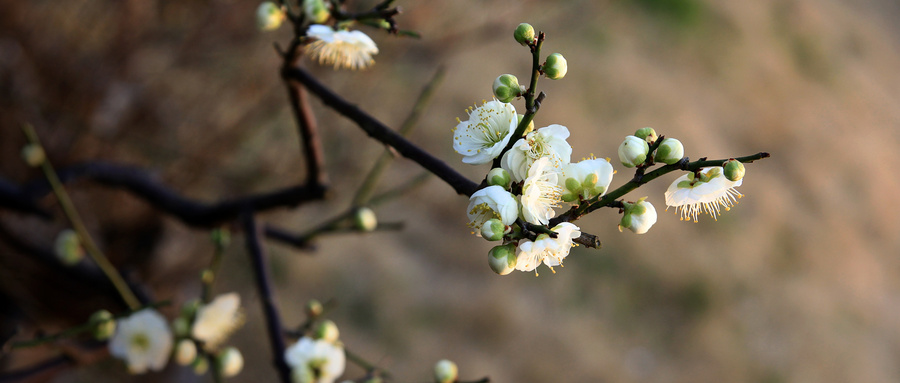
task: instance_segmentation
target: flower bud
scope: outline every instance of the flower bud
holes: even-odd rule
[[[316,339],[320,339],[332,343],[336,342],[339,338],[339,332],[338,328],[334,322],[330,320],[324,320],[319,324],[314,333],[313,336]]]
[[[330,13],[323,0],[304,0],[303,3],[304,12],[313,24],[320,24],[326,22],[330,16]]]
[[[207,372],[209,368],[209,364],[206,358],[195,358],[191,366],[193,370],[196,375],[202,375]]]
[[[657,220],[657,212],[651,203],[645,201],[646,197],[640,199],[635,203],[625,203],[624,214],[618,226],[620,233],[625,227],[636,234],[641,234],[646,233]]]
[[[649,143],[655,142],[658,136],[654,129],[650,127],[646,127],[637,130],[634,135],[642,139],[643,139]]]
[[[547,57],[546,61],[542,67],[542,69],[546,77],[550,79],[557,80],[563,78],[567,72],[567,61],[560,53],[554,53]]]
[[[516,248],[515,244],[504,245],[496,246],[490,250],[488,259],[489,265],[494,272],[500,275],[506,275],[510,273],[515,269],[517,261]]]
[[[724,163],[724,175],[729,181],[736,182],[742,179],[745,173],[745,166],[741,162],[734,159],[730,159]]]
[[[38,167],[46,160],[46,156],[44,150],[38,145],[33,144],[29,144],[24,146],[21,152],[21,155],[23,159],[29,166],[34,167]]]
[[[517,26],[514,32],[514,37],[516,41],[522,45],[527,45],[534,42],[535,34],[535,30],[530,24],[526,23],[522,23]]]
[[[435,383],[451,383],[456,381],[458,377],[458,369],[457,365],[453,362],[449,360],[443,359],[436,363],[434,368],[435,378]]]
[[[684,148],[682,144],[679,140],[672,138],[665,138],[660,144],[656,150],[655,155],[655,160],[658,162],[662,162],[670,165],[679,162],[684,156]]]
[[[645,161],[649,151],[649,144],[644,140],[635,136],[627,136],[618,149],[619,158],[624,167],[632,168],[641,164]]]
[[[73,266],[82,260],[86,254],[81,244],[80,239],[75,231],[70,229],[65,229],[58,234],[55,243],[55,252],[58,259],[66,266]]]
[[[176,345],[175,356],[175,360],[179,365],[186,366],[191,365],[197,357],[197,349],[195,344],[193,340],[189,339],[183,339]]]
[[[267,1],[260,4],[257,10],[256,16],[258,28],[265,31],[277,29],[284,20],[286,16],[283,10],[276,4],[270,1]]]
[[[366,232],[370,232],[376,229],[377,225],[377,218],[373,210],[367,207],[361,207],[356,210],[354,217],[354,221],[356,228],[362,231]]]
[[[499,220],[495,218],[488,220],[482,225],[481,232],[481,236],[485,239],[489,241],[497,241],[502,240],[505,233],[506,226]]]
[[[189,336],[191,331],[191,327],[190,323],[188,319],[183,317],[178,317],[173,320],[172,324],[172,328],[173,332],[176,337],[185,337]]]
[[[186,319],[190,322],[192,321],[195,315],[201,304],[198,299],[192,299],[183,303],[181,310],[180,316]]]
[[[93,336],[98,340],[105,340],[110,338],[115,333],[116,323],[112,314],[106,310],[99,310],[90,316],[89,323],[91,324]]]
[[[305,306],[305,313],[308,318],[315,318],[322,314],[324,308],[322,304],[318,300],[314,299],[310,299]]]
[[[524,87],[519,84],[517,79],[514,75],[508,74],[504,74],[497,77],[493,83],[493,87],[492,87],[494,96],[501,102],[508,103],[517,97],[519,97],[524,90]]]
[[[501,168],[494,168],[487,174],[487,182],[489,186],[497,185],[507,189],[511,181],[511,178],[509,174],[505,169]]]
[[[226,378],[235,376],[241,372],[244,364],[244,360],[239,350],[234,347],[227,347],[217,355],[217,367],[221,375]]]
[[[529,123],[524,132],[522,133],[526,134],[533,131],[534,129],[534,123],[533,118]],[[517,126],[523,120],[524,116],[525,115],[519,114],[517,116]]]

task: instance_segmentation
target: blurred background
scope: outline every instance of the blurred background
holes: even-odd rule
[[[321,237],[314,253],[268,243],[285,324],[300,324],[308,298],[339,302],[330,314],[349,349],[392,372],[398,382],[428,382],[434,362],[446,357],[457,362],[464,381],[489,376],[496,382],[900,382],[900,204],[896,200],[900,110],[900,4],[890,0],[763,0],[478,1],[398,0],[400,28],[420,31],[422,39],[397,38],[366,28],[381,49],[375,66],[363,72],[337,71],[303,61],[320,80],[391,127],[398,127],[437,68],[446,67],[446,79],[410,139],[475,180],[489,169],[464,165],[451,146],[451,129],[467,107],[491,98],[491,82],[499,74],[512,73],[527,82],[531,56],[511,38],[516,24],[527,21],[547,34],[544,53],[561,52],[570,66],[565,79],[538,83],[547,96],[535,121],[538,127],[556,123],[569,127],[574,160],[591,155],[614,158],[623,137],[646,125],[682,141],[690,158],[720,158],[769,151],[773,157],[747,166],[740,204],[715,221],[704,215],[697,224],[681,222],[673,211],[663,212],[663,193],[675,174],[628,194],[629,201],[645,196],[660,210],[659,222],[645,235],[618,232],[616,210],[603,209],[577,223],[604,241],[601,251],[576,248],[558,273],[495,275],[485,264],[490,244],[471,235],[466,225],[466,200],[436,177],[402,198],[375,209],[381,222],[406,222],[404,231]],[[254,27],[255,1],[70,0],[2,1],[0,8],[0,175],[19,184],[41,177],[18,158],[25,140],[18,127],[27,120],[37,128],[55,165],[63,167],[92,159],[151,168],[160,180],[186,196],[211,201],[274,189],[303,181],[304,164],[272,43],[288,44],[290,28],[262,34]],[[155,297],[176,303],[162,312],[173,318],[181,302],[199,296],[198,274],[213,254],[208,232],[190,228],[125,193],[77,181],[68,187],[87,224],[116,265],[147,284]],[[50,250],[57,232],[67,226],[61,213],[52,222],[4,210],[0,216],[0,290],[4,325],[51,332],[81,323],[96,309],[117,307],[96,291],[14,249],[10,237]],[[333,193],[327,201],[261,215],[259,220],[301,232],[344,210],[381,147],[359,129],[315,100]],[[244,351],[245,370],[231,382],[275,381],[258,298],[240,233],[234,235],[216,292],[240,291],[248,321],[229,342]],[[41,382],[211,381],[171,362],[164,372],[131,377],[118,360],[103,359],[36,377]],[[52,346],[21,351],[0,361],[0,370],[17,369],[58,353]],[[421,173],[417,165],[401,158],[382,180],[383,189]],[[614,160],[616,188],[632,176]],[[347,1],[351,9],[368,9],[374,1]],[[346,378],[360,377],[361,369],[348,366]],[[58,211],[54,197],[41,203]]]

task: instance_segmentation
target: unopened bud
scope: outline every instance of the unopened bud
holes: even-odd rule
[[[481,232],[481,236],[485,239],[489,241],[498,241],[502,239],[505,233],[506,226],[498,219],[493,218],[488,220],[482,225]]]
[[[444,359],[437,362],[434,367],[435,381],[437,383],[451,383],[456,381],[458,377],[458,369],[457,365],[453,362],[449,360]]]
[[[658,162],[662,162],[670,165],[679,162],[684,156],[684,149],[683,145],[679,140],[672,138],[665,138],[660,144],[655,153],[655,160]]]
[[[511,180],[510,174],[506,170],[502,168],[494,168],[489,171],[487,178],[487,182],[489,186],[500,186],[506,189],[509,187]]]
[[[492,87],[494,96],[501,102],[508,103],[521,95],[525,91],[524,87],[519,84],[517,79],[514,75],[508,74],[504,74],[497,77],[493,83]]]
[[[315,318],[322,314],[324,310],[322,303],[315,299],[310,299],[305,306],[305,313],[308,318]]]
[[[504,245],[496,246],[490,250],[488,259],[490,268],[496,273],[500,275],[506,275],[515,270],[517,260],[516,249],[516,244],[508,244]]]
[[[630,230],[636,234],[643,234],[647,232],[657,220],[657,212],[651,203],[645,201],[646,197],[640,199],[635,203],[625,203],[624,214],[618,226],[620,233],[624,228]]]
[[[181,311],[180,316],[188,320],[189,322],[192,321],[195,315],[201,304],[198,299],[192,299],[183,303]]]
[[[190,335],[191,329],[191,325],[188,319],[182,317],[178,317],[173,320],[172,325],[173,332],[176,337],[185,337]]]
[[[265,31],[277,29],[284,20],[286,16],[284,11],[279,6],[272,2],[267,1],[260,4],[257,10],[256,16],[258,28]]]
[[[535,36],[535,32],[534,27],[527,23],[522,23],[517,26],[514,32],[514,37],[516,41],[522,45],[527,45],[533,43]]]
[[[557,80],[562,78],[566,75],[567,71],[567,61],[560,53],[554,53],[547,57],[546,61],[543,66],[542,69],[546,77],[550,79]]]
[[[91,324],[93,336],[98,340],[105,340],[110,338],[114,334],[116,327],[116,322],[112,314],[106,310],[99,310],[90,316],[89,323]]]
[[[619,158],[624,167],[632,168],[641,164],[645,161],[649,151],[649,144],[644,140],[635,136],[627,136],[618,149]]]
[[[38,167],[46,160],[46,156],[44,150],[38,145],[33,144],[29,144],[24,146],[21,152],[21,155],[23,159],[29,166],[34,167]]]
[[[354,222],[357,228],[358,229],[365,232],[369,232],[375,230],[377,226],[377,218],[373,210],[367,207],[362,207],[357,209],[354,218]]]
[[[195,358],[191,366],[193,370],[196,375],[202,375],[207,372],[209,368],[209,364],[206,358]]]
[[[724,175],[729,181],[736,182],[740,180],[744,177],[745,171],[745,166],[741,162],[734,159],[730,159],[724,163]]]
[[[332,343],[336,342],[339,338],[339,332],[338,328],[334,322],[330,320],[324,320],[319,324],[314,333],[313,336],[316,339],[320,339]]]
[[[235,376],[241,372],[244,364],[244,360],[239,350],[234,347],[227,347],[217,355],[217,367],[221,375],[226,378]]]
[[[330,13],[323,0],[304,0],[303,2],[304,12],[311,21],[316,24],[320,24],[328,20]]]
[[[197,357],[197,349],[195,344],[193,340],[189,339],[183,339],[177,344],[175,352],[175,360],[179,365],[186,366],[191,365]]]
[[[85,256],[85,252],[81,244],[80,238],[74,230],[69,229],[65,229],[58,234],[55,243],[55,252],[58,259],[66,266],[73,266],[82,260]]]
[[[657,140],[658,136],[654,129],[650,127],[646,127],[637,130],[634,135],[635,136],[645,140],[649,143],[653,143]]]

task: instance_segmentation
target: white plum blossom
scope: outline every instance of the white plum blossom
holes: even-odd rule
[[[192,329],[192,337],[198,340],[204,342],[204,348],[209,349],[214,349],[237,329],[243,324],[243,315],[240,309],[240,296],[236,293],[226,293],[218,296],[211,302],[198,308],[195,320]]]
[[[485,102],[482,106],[467,110],[469,117],[466,121],[458,121],[457,126],[453,128],[453,147],[456,152],[463,155],[463,163],[476,165],[490,162],[499,155],[508,142],[518,123],[518,119],[514,105],[494,100]]]
[[[501,166],[509,172],[515,182],[523,181],[528,175],[530,168],[534,162],[541,158],[548,158],[552,167],[559,169],[571,159],[572,148],[566,140],[570,134],[566,127],[558,124],[553,124],[528,133],[524,137],[517,140],[510,150],[505,153],[501,161]]]
[[[479,190],[472,194],[467,210],[467,214],[470,222],[468,226],[479,231],[486,221],[493,218],[499,219],[505,225],[511,225],[518,217],[518,204],[514,196],[503,188],[495,185],[496,186],[489,186]]]
[[[542,263],[550,267],[551,271],[555,273],[554,267],[562,264],[564,258],[568,256],[572,247],[574,247],[573,240],[581,236],[580,228],[575,225],[568,222],[564,222],[550,229],[557,233],[557,238],[553,238],[546,234],[540,234],[535,241],[524,239],[520,240],[518,245],[516,269],[525,272],[535,271],[538,266]]]
[[[294,382],[313,383],[332,383],[343,374],[345,367],[345,354],[342,346],[338,343],[333,343],[323,340],[316,340],[309,337],[303,337],[285,351],[285,361],[292,369],[292,377]]]
[[[542,157],[531,166],[522,188],[521,203],[523,217],[528,223],[546,225],[555,215],[554,207],[558,207],[561,200],[560,196],[562,189],[558,184],[559,173],[551,164],[551,160],[547,157]]]
[[[614,171],[608,159],[598,159],[592,158],[583,160],[577,163],[570,163],[563,166],[561,174],[559,178],[559,184],[563,189],[562,200],[568,202],[572,202],[580,198],[586,200],[598,196],[605,195],[612,180]]]
[[[159,371],[165,367],[173,347],[173,338],[165,318],[154,309],[147,308],[117,321],[116,332],[109,342],[109,350],[111,355],[125,361],[128,366],[129,372],[133,374],[142,374],[148,370]]]
[[[325,25],[314,24],[310,26],[307,32],[307,36],[316,40],[308,44],[306,49],[312,59],[318,61],[320,65],[333,65],[334,69],[344,68],[353,70],[366,68],[374,63],[372,56],[380,52],[373,40],[364,33],[360,31],[335,30]]]
[[[681,215],[681,221],[689,218],[696,222],[700,213],[707,213],[715,220],[722,210],[728,211],[737,201],[743,195],[734,189],[742,184],[742,180],[731,181],[726,178],[722,167],[708,167],[700,170],[697,177],[694,173],[688,173],[676,179],[669,187],[665,194],[667,207],[675,207],[677,213]]]

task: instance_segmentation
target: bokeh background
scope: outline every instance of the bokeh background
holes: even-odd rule
[[[617,232],[617,212],[606,208],[578,222],[583,230],[601,236],[603,250],[576,249],[557,273],[494,275],[486,265],[487,242],[468,234],[464,199],[437,178],[376,210],[381,222],[406,222],[404,231],[321,237],[312,253],[270,243],[271,260],[286,324],[301,323],[303,303],[312,298],[339,302],[331,314],[348,348],[392,372],[398,382],[429,382],[433,364],[444,357],[458,362],[463,380],[489,376],[496,382],[895,382],[900,380],[900,208],[896,198],[900,111],[900,4],[890,0],[764,0],[474,1],[399,1],[401,28],[419,31],[423,39],[397,38],[366,28],[380,48],[375,67],[363,72],[337,71],[303,61],[322,81],[390,126],[398,127],[437,67],[446,67],[446,79],[410,139],[476,180],[488,169],[464,165],[450,147],[451,128],[467,107],[491,97],[490,84],[502,72],[528,78],[530,55],[511,38],[516,24],[527,21],[546,33],[545,53],[561,52],[568,59],[569,73],[563,80],[539,82],[547,97],[536,119],[537,127],[556,123],[569,126],[575,157],[614,157],[622,137],[645,125],[684,142],[689,157],[719,158],[768,151],[773,157],[748,166],[740,204],[715,222],[706,215],[699,223],[681,223],[674,211],[663,212],[663,192],[675,174],[631,193],[630,200],[645,196],[660,209],[659,222],[645,235]],[[89,160],[106,160],[153,169],[162,181],[186,195],[209,201],[273,189],[303,180],[303,162],[272,43],[286,44],[291,32],[258,33],[254,24],[255,1],[20,1],[0,0],[0,175],[19,184],[40,177],[17,157],[24,140],[18,126],[25,120],[35,125],[57,167]],[[69,188],[93,232],[118,266],[146,283],[155,296],[179,303],[199,294],[197,275],[213,254],[207,232],[191,229],[124,193],[77,181]],[[39,328],[52,332],[81,322],[94,310],[114,304],[89,288],[13,249],[0,240],[0,291],[5,325],[19,323],[25,335]],[[345,209],[371,163],[384,148],[315,99],[333,191],[328,201],[261,215],[261,220],[300,232]],[[248,321],[230,342],[245,352],[246,368],[233,382],[275,381],[260,308],[239,232],[234,234],[217,292],[240,291]],[[77,368],[55,370],[35,378],[35,382],[210,381],[172,363],[164,372],[130,378],[118,361],[100,358]],[[64,222],[61,214],[52,222],[0,210],[2,231],[48,250]],[[59,352],[51,346],[0,358],[0,370],[13,370]],[[421,173],[417,165],[401,158],[381,182],[385,189]],[[630,178],[628,170],[618,166],[613,188]],[[366,9],[373,1],[348,1],[348,6]],[[362,370],[350,366],[345,377],[358,378]],[[50,196],[42,204],[58,209]]]

